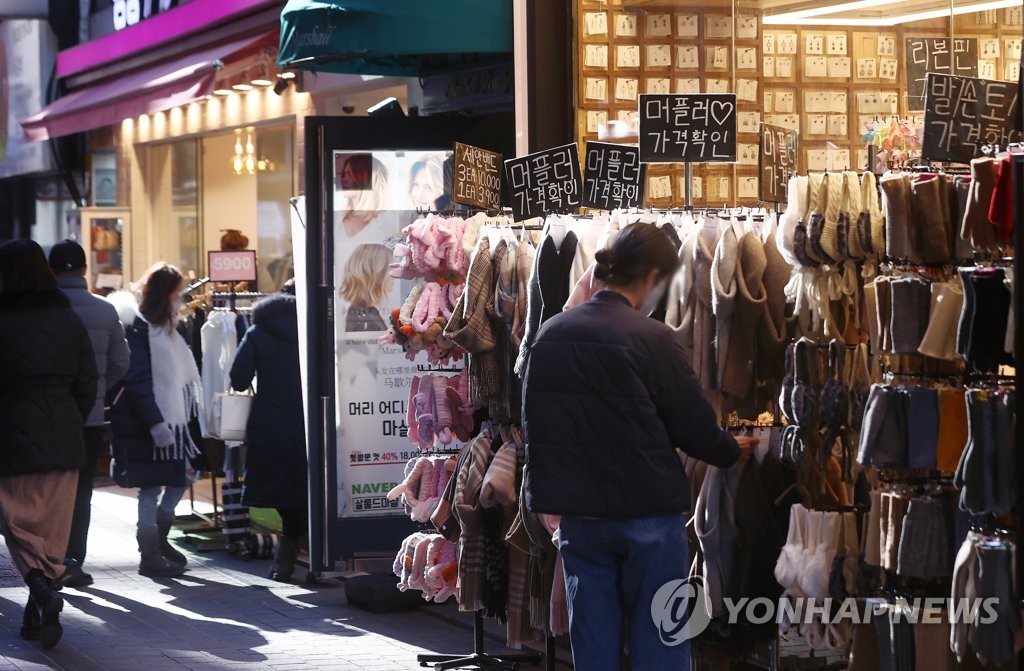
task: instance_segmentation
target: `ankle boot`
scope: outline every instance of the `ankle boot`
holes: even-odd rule
[[[165,514],[159,511],[157,512],[157,528],[159,533],[160,545],[160,553],[162,557],[170,562],[183,567],[187,565],[187,561],[186,557],[171,545],[168,540],[168,536],[173,523],[174,518],[173,514]]]
[[[274,580],[280,582],[285,582],[289,581],[294,571],[294,564],[298,557],[299,547],[296,541],[283,535],[278,535],[278,543],[273,562],[269,573],[269,577]]]
[[[25,582],[29,587],[32,601],[38,610],[40,622],[39,630],[39,638],[44,648],[49,649],[57,645],[61,638],[63,631],[59,619],[64,603],[60,594],[53,590],[50,580],[38,569],[34,569],[25,576]]]
[[[180,576],[186,571],[184,567],[169,561],[163,557],[160,551],[160,536],[157,528],[151,527],[138,530],[137,535],[140,554],[139,574],[150,578],[166,578]]]
[[[23,622],[20,632],[21,636],[26,640],[33,641],[39,640],[40,634],[41,619],[39,610],[34,601],[31,595],[30,595],[24,609]]]

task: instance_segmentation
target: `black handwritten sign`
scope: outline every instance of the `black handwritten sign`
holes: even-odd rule
[[[765,202],[786,202],[788,195],[788,185],[790,177],[796,174],[798,169],[797,164],[799,135],[797,131],[767,124],[761,124],[759,164],[759,187],[760,199]]]
[[[455,142],[455,167],[452,199],[458,203],[491,210],[500,209],[502,154]]]
[[[635,146],[596,142],[586,142],[583,202],[584,207],[606,210],[643,207],[646,166],[640,162],[639,149]]]
[[[649,163],[668,162],[736,162],[736,138],[737,122],[735,93],[723,94],[644,94],[640,95],[639,144],[641,161]]]
[[[950,49],[950,38],[909,37],[905,39],[906,59],[906,72],[909,110],[924,110],[925,87],[927,74],[931,72],[962,77],[977,77],[979,73],[978,42],[976,38],[955,38]]]
[[[513,214],[517,221],[556,212],[570,212],[578,210],[581,204],[582,184],[578,151],[575,142],[565,145],[505,161],[505,174],[511,197]]]
[[[966,163],[980,155],[980,148],[987,144],[1004,146],[1021,138],[1014,126],[1019,101],[1017,83],[992,81],[931,73],[927,76],[922,155],[925,160]]]

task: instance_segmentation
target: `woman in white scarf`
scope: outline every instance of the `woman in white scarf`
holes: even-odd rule
[[[143,284],[137,312],[118,305],[131,351],[130,370],[123,382],[123,389],[113,406],[114,454],[113,475],[119,486],[139,488],[138,524],[137,535],[141,557],[139,573],[151,577],[169,577],[182,574],[187,560],[167,542],[167,536],[174,518],[174,510],[187,486],[188,461],[200,453],[193,436],[203,420],[201,379],[190,349],[176,328],[181,299],[182,275],[172,266],[161,264],[150,271]],[[114,302],[123,303],[126,295],[123,291]]]

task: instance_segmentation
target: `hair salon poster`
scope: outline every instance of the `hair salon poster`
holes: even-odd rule
[[[405,464],[421,452],[409,438],[407,416],[412,379],[428,370],[424,354],[411,362],[398,344],[380,344],[389,326],[392,309],[399,308],[412,289],[413,281],[393,279],[388,273],[395,246],[404,239],[402,230],[419,216],[417,212],[446,209],[445,166],[451,152],[397,151],[366,152],[335,152],[334,216],[335,298],[338,443],[339,456],[338,505],[339,517],[359,517],[405,513],[400,501],[388,501],[386,494],[404,479]]]

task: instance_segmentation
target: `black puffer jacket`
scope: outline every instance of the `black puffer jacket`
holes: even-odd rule
[[[50,291],[9,296],[0,295],[0,477],[80,469],[85,462],[83,426],[96,397],[97,372],[88,333],[64,296],[56,289]]]
[[[531,349],[524,379],[524,425],[527,436],[526,504],[532,512],[614,519],[625,519],[679,514],[689,507],[688,482],[675,448],[715,466],[731,466],[740,455],[736,441],[718,426],[714,412],[703,395],[681,349],[668,326],[640,314],[618,293],[603,290],[587,303],[560,314],[545,323]]]
[[[277,294],[260,301],[253,310],[253,324],[248,330],[236,354],[230,374],[233,387],[239,391],[245,391],[256,377],[258,386],[247,429],[248,445],[243,501],[250,506],[289,509],[304,509],[307,505],[307,485],[308,477],[299,357],[296,298],[285,294]]]

